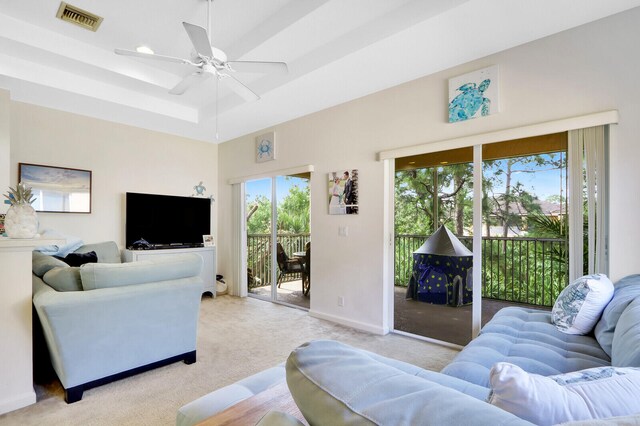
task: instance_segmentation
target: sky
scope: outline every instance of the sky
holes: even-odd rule
[[[538,196],[539,200],[546,200],[549,196],[556,195],[560,195],[560,182],[561,176],[559,170],[539,170],[534,173],[520,173],[514,174],[512,178],[514,182],[519,181],[523,184],[526,190]],[[280,203],[286,196],[293,185],[297,185],[300,187],[306,187],[309,182],[305,179],[292,177],[278,176],[276,179],[277,202]],[[271,178],[263,179],[246,182],[246,191],[247,199],[251,201],[255,199],[257,195],[263,195],[269,199],[271,196]],[[562,170],[562,179],[566,182],[566,170]],[[566,196],[566,185],[563,189],[563,196]],[[544,169],[548,168],[546,165],[537,169]],[[533,170],[537,167],[532,166]]]
[[[566,198],[566,166],[563,170],[555,169],[550,170],[550,165],[537,166],[534,164],[524,166],[518,163],[514,166],[514,170],[524,169],[536,171],[533,173],[516,173],[512,174],[512,183],[521,182],[525,190],[536,196],[541,200],[546,200],[549,196],[560,195],[560,189],[562,184],[562,195]],[[543,154],[542,156],[548,158],[553,155],[555,161],[559,160],[559,154]],[[496,191],[501,193],[504,189]],[[504,185],[504,177],[502,180]]]
[[[278,176],[276,179],[276,196],[278,205],[285,198],[292,186],[296,185],[302,188],[306,187],[308,184],[308,180],[300,178],[292,177]],[[252,201],[259,195],[263,195],[269,199],[271,198],[271,178],[262,179],[246,182],[245,188],[247,200]]]

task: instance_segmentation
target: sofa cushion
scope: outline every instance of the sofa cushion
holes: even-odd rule
[[[612,343],[612,356],[611,354],[612,365],[619,367],[640,367],[640,296],[631,302],[623,312],[620,317],[616,326]]]
[[[73,267],[65,266],[63,267],[57,267],[50,270],[42,277],[43,281],[48,285],[58,291],[83,291],[81,280],[80,271],[80,267]]]
[[[64,262],[70,266],[74,267],[78,267],[84,264],[89,263],[97,263],[98,261],[97,255],[94,250],[86,253],[69,253],[66,257],[62,258],[57,258]]]
[[[32,272],[37,276],[41,278],[49,271],[54,268],[61,267],[67,267],[68,265],[64,262],[49,255],[44,254],[38,251],[32,251]]]
[[[595,367],[610,365],[610,358],[601,348],[593,336],[573,335],[560,332],[551,322],[551,312],[518,307],[508,307],[500,310],[482,330],[481,334],[467,345],[441,372],[489,388],[489,371],[496,362],[508,362],[517,365],[526,371],[547,376]]]
[[[286,368],[287,383],[296,404],[309,424],[328,425],[338,424],[379,425],[413,424],[430,425],[459,424],[472,425],[478,424],[507,425],[531,424],[477,399],[450,388],[407,373],[374,359],[365,352],[334,341],[318,340],[303,345],[293,351],[287,359]]]
[[[202,257],[192,253],[185,253],[155,259],[136,262],[115,264],[103,263],[92,263],[83,265],[80,269],[83,290],[90,290],[139,284],[151,282],[171,280],[196,276],[200,274],[202,267]]]
[[[605,352],[611,356],[612,352],[612,344],[616,325],[621,315],[626,308],[635,298],[640,297],[640,274],[634,274],[626,277],[617,282],[614,286],[614,295],[612,299],[604,310],[600,320],[596,325],[594,331],[594,335]]]
[[[563,422],[593,419],[601,419],[615,416],[630,415],[640,412],[640,400],[637,396],[640,392],[640,370],[632,368],[601,367],[564,374],[546,377],[535,374],[529,374],[517,366],[507,363],[497,363],[490,372],[491,394],[487,402],[538,425],[552,425]]]
[[[112,241],[90,244],[83,245],[73,252],[78,253],[85,253],[93,251],[97,254],[99,264],[100,263],[121,263],[121,256],[120,251],[116,243]]]
[[[586,334],[591,332],[614,293],[614,287],[610,280],[602,273],[580,277],[562,290],[555,303],[552,310],[552,321],[560,331],[569,334]]]

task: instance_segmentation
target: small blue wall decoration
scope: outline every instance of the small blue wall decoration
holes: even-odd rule
[[[198,184],[193,187],[193,188],[195,192],[191,195],[192,197],[209,198],[212,204],[215,200],[213,196],[214,195],[208,196],[204,193],[206,192],[206,187],[204,186],[202,181],[201,180]]]
[[[449,80],[449,104],[448,108],[449,122],[456,122],[463,121],[480,116],[487,116],[494,113],[499,112],[498,79],[498,66],[493,66],[453,78]]]
[[[261,135],[256,138],[256,162],[260,163],[262,162],[274,160],[276,158],[275,147],[275,132],[270,132],[265,134]]]

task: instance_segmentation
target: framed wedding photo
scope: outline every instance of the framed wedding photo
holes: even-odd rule
[[[328,180],[329,214],[332,215],[358,214],[359,210],[358,199],[358,169],[346,169],[328,173]]]

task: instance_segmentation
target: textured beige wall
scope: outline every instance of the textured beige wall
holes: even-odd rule
[[[10,93],[5,90],[0,90],[0,194],[6,194],[9,186],[10,186],[10,143]],[[5,213],[8,207],[3,201],[5,198],[0,195],[0,213]]]
[[[231,210],[231,192],[227,179],[308,164],[316,166],[311,182],[312,200],[311,222],[313,245],[313,281],[311,303],[311,312],[366,329],[384,331],[382,274],[383,247],[386,242],[383,233],[383,164],[375,159],[379,151],[494,131],[613,109],[620,110],[620,124],[612,128],[611,163],[611,274],[614,279],[639,271],[637,258],[640,253],[640,227],[636,225],[640,199],[636,194],[640,178],[640,169],[637,164],[640,153],[640,86],[637,82],[640,68],[640,52],[635,45],[640,37],[640,8],[630,11],[404,84],[378,93],[273,127],[276,133],[278,159],[267,163],[255,164],[254,139],[261,131],[221,145],[219,184],[220,201],[219,236],[220,271],[230,276]],[[447,82],[449,78],[495,64],[500,65],[501,114],[454,124],[447,123]],[[327,172],[355,167],[360,170],[360,214],[356,216],[329,216],[325,181]],[[337,228],[342,225],[349,225],[349,237],[339,237]],[[345,296],[345,307],[337,306],[337,296]]]
[[[207,193],[217,196],[217,145],[202,142],[74,114],[18,102],[11,102],[11,148],[10,177],[12,185],[16,182],[19,162],[49,165],[92,170],[92,214],[39,213],[41,228],[52,228],[67,234],[80,237],[87,243],[114,239],[122,249],[124,242],[124,193],[137,192],[187,196],[193,194],[193,187],[201,180],[207,188]],[[215,232],[217,204],[213,204],[211,230]],[[171,226],[172,217],[170,204],[166,209],[167,227]]]

